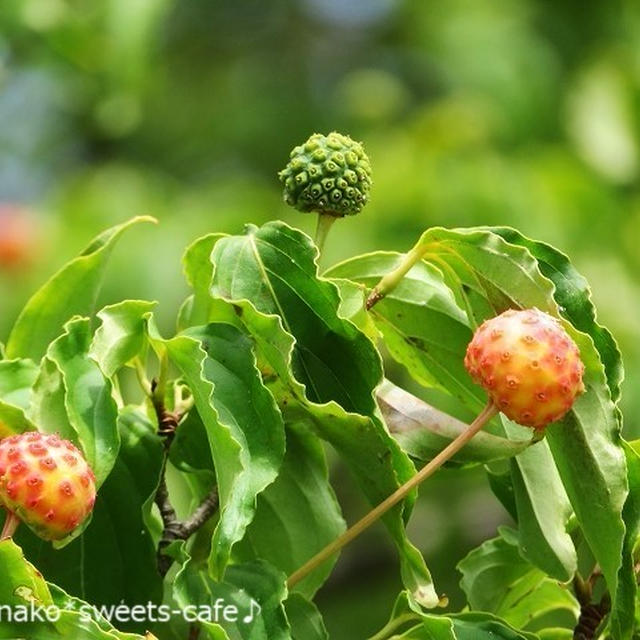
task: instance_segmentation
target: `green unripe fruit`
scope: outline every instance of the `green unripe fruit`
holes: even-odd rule
[[[314,134],[302,145],[295,147],[291,153],[289,163],[278,175],[284,186],[284,201],[302,212],[314,212],[335,217],[358,214],[368,200],[372,180],[369,160],[361,144],[342,134],[332,132],[326,136],[319,134]]]

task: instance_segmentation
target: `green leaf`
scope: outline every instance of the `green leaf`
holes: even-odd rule
[[[491,464],[486,466],[487,476],[491,490],[511,517],[517,522],[517,511],[515,497],[515,493],[511,473],[511,464],[503,462]]]
[[[71,594],[93,604],[119,604],[121,600],[130,605],[151,602],[157,603],[161,598],[161,579],[157,570],[156,550],[143,517],[146,501],[154,493],[158,483],[162,461],[162,445],[148,420],[131,407],[122,412],[119,422],[121,442],[120,452],[113,470],[98,493],[92,521],[82,535],[60,550],[53,549],[51,545],[37,538],[25,528],[20,528],[16,536],[30,561],[34,563],[49,581],[58,585]]]
[[[21,618],[21,612],[29,611],[31,607],[49,607],[53,605],[53,601],[42,575],[30,564],[26,560],[21,549],[10,539],[0,541],[0,605],[9,607],[11,611],[11,617],[4,611],[0,623],[0,638],[9,640],[38,638],[37,633],[47,629],[48,624],[44,623],[33,622],[25,612]]]
[[[91,349],[91,355],[99,364],[105,375],[110,378],[121,368],[141,353],[146,345],[146,319],[153,311],[158,303],[145,301],[127,300],[104,308],[96,314],[101,323],[95,333]]]
[[[369,640],[385,640],[393,638],[399,640],[539,640],[535,634],[516,629],[505,621],[489,613],[463,613],[446,616],[437,616],[424,613],[412,600],[411,595],[404,591],[397,599],[389,623],[377,634]],[[402,633],[398,633],[409,626],[410,628]]]
[[[200,473],[211,478],[211,485],[215,482],[214,465],[206,427],[195,408],[188,412],[177,430],[169,452],[171,462],[177,468],[188,473]]]
[[[30,360],[0,361],[0,439],[12,435],[35,429],[35,425],[26,417],[25,410],[29,405],[31,389],[38,375],[38,367]]]
[[[211,291],[213,296],[229,302],[246,329],[256,342],[261,361],[277,381],[274,391],[289,420],[309,419],[318,434],[333,445],[348,464],[372,504],[378,504],[416,472],[413,465],[387,431],[378,416],[372,392],[383,378],[380,357],[371,341],[351,323],[338,315],[340,300],[335,284],[317,277],[317,250],[307,236],[278,221],[260,227],[248,226],[245,235],[218,239],[213,250],[214,277]],[[384,518],[399,550],[403,577],[406,584],[426,606],[435,606],[439,600],[422,556],[406,537],[401,507],[397,507]]]
[[[241,540],[255,513],[257,495],[276,479],[284,454],[284,427],[281,415],[270,393],[264,386],[256,364],[251,341],[235,327],[225,324],[211,324],[204,327],[197,327],[168,341],[163,341],[152,327],[150,332],[156,348],[166,348],[169,359],[180,371],[192,392],[197,410],[207,430],[218,483],[220,502],[220,517],[213,537],[210,564],[212,575],[222,578],[234,544]]]
[[[69,262],[35,293],[27,303],[16,321],[6,344],[6,358],[28,357],[38,361],[43,356],[50,341],[60,334],[65,322],[74,315],[88,316],[92,314],[110,254],[117,241],[125,230],[141,222],[156,222],[152,217],[138,217],[105,231],[93,240],[89,246],[77,257]]]
[[[31,389],[37,379],[39,368],[33,361],[26,359],[17,359],[9,361],[0,361],[0,399],[6,403],[25,409],[29,407]]]
[[[572,513],[571,505],[568,499],[552,456],[545,442],[539,442],[523,452],[511,461],[511,476],[520,535],[519,540],[520,550],[525,558],[557,580],[565,582],[571,579],[577,567],[576,550],[570,535],[566,532],[566,526]],[[507,434],[520,428],[503,417]]]
[[[513,583],[517,582],[529,573],[536,573],[540,578],[544,577],[543,573],[534,567],[520,555],[518,547],[518,532],[506,527],[500,527],[498,537],[486,541],[472,551],[458,563],[457,568],[462,574],[460,585],[466,596],[471,608],[477,610],[495,612],[499,610],[503,602],[509,594]]]
[[[535,634],[516,629],[506,623],[502,620],[490,614],[473,612],[471,613],[462,613],[451,617],[456,640],[539,640]]]
[[[284,604],[287,618],[291,627],[291,632],[292,640],[330,640],[320,613],[314,604],[306,599],[299,593],[293,593],[287,599]]]
[[[117,408],[112,396],[112,385],[89,354],[92,338],[89,319],[73,319],[65,325],[65,332],[51,344],[43,361],[41,372],[35,386],[30,417],[40,430],[48,433],[59,432],[61,436],[78,444],[95,473],[98,488],[109,475],[118,454],[119,440],[117,421]]]
[[[615,637],[624,640],[631,638],[635,625],[635,612],[638,590],[635,561],[633,552],[640,536],[640,442],[636,441],[629,443],[623,441],[624,450],[626,455],[629,485],[629,493],[623,509],[623,517],[626,527],[621,567],[618,574],[619,586],[616,600],[613,606],[610,625]]]
[[[372,318],[372,314],[367,311],[365,307],[366,297],[366,289],[360,284],[353,281],[340,278],[332,277],[331,280],[338,288],[340,297],[340,303],[338,309],[338,315],[352,322],[376,344],[381,334],[374,322]]]
[[[180,571],[174,580],[174,595],[181,608],[194,607],[196,612],[203,612],[202,626],[210,638],[218,640],[291,640],[291,633],[282,602],[286,598],[285,577],[264,562],[229,566],[223,582],[214,580],[190,559]]]
[[[516,627],[521,628],[550,612],[561,609],[568,610],[576,621],[579,614],[579,605],[569,590],[548,577],[520,555],[517,532],[504,527],[499,530],[500,536],[487,541],[472,551],[459,563],[457,568],[462,574],[461,586],[465,593],[472,609],[493,613]]]
[[[45,605],[52,604],[52,599],[42,575],[30,564],[26,560],[22,551],[11,539],[0,541],[0,574],[2,578],[0,582],[0,603],[12,606],[24,604],[32,599]]]
[[[337,402],[347,411],[370,412],[375,409],[371,390],[380,380],[380,360],[369,340],[352,325],[337,316],[339,300],[335,286],[316,277],[316,250],[307,236],[281,223],[269,223],[260,228],[249,226],[245,235],[222,238],[214,246],[212,258],[215,269],[212,294],[227,300],[251,300],[259,311],[279,315],[286,331],[297,338],[292,357],[292,367],[297,379],[305,386],[310,401],[318,403]]]
[[[621,452],[617,419],[610,403],[605,400],[606,394],[604,384],[598,388],[595,380],[587,383],[590,393],[585,394],[575,403],[573,411],[563,420],[563,424],[551,430],[547,437],[557,467],[570,500],[589,546],[600,565],[614,600],[617,596],[617,574],[622,562],[623,544],[625,528],[621,515],[628,492],[628,484],[624,457],[618,457]]]
[[[551,628],[538,631],[537,633],[540,640],[573,640],[574,635],[573,630],[568,629],[556,628]]]
[[[11,540],[0,541],[0,605],[11,607],[13,620],[9,621],[6,611],[0,621],[0,638],[10,640],[18,638],[26,640],[55,640],[70,637],[86,640],[143,640],[141,636],[117,632],[105,619],[95,620],[83,613],[82,607],[88,608],[88,604],[69,597],[56,587],[52,586],[53,596],[39,571],[25,559],[21,549]],[[20,609],[28,611],[25,615],[29,616],[32,606],[46,620],[40,621],[36,619],[20,621],[18,617]]]
[[[88,640],[156,640],[154,636],[147,632],[144,637],[138,635],[119,631],[103,616],[112,614],[116,611],[114,606],[107,607],[104,611],[78,598],[71,596],[54,584],[48,584],[49,589],[55,605],[62,611],[60,622],[56,626],[58,631],[54,638],[77,637]],[[49,638],[40,631],[36,640]],[[137,615],[141,615],[138,610]]]
[[[178,326],[181,331],[192,326],[199,326],[207,324],[210,319],[210,311],[214,302],[209,294],[209,288],[212,278],[213,268],[210,257],[214,244],[226,234],[209,234],[198,239],[188,247],[183,257],[183,269],[187,282],[194,292],[181,308],[178,320]]]
[[[319,549],[323,548],[342,533],[345,527],[335,496],[329,482],[324,450],[320,442],[301,425],[289,425],[287,431],[286,454],[277,480],[258,496],[257,509],[254,519],[236,553],[243,560],[263,559],[287,574],[291,574]],[[328,562],[297,585],[296,590],[311,598],[331,572],[332,564]]]
[[[388,428],[404,450],[413,457],[425,461],[430,461],[469,426],[433,407],[387,380],[385,380],[377,392],[378,403]],[[481,430],[452,460],[464,463],[483,463],[512,457],[525,450],[530,444],[530,439],[509,440]]]
[[[425,617],[421,624],[400,635],[392,636],[398,640],[538,640],[538,636],[534,634],[517,630],[500,620],[489,615],[471,614],[462,614],[457,618],[443,618],[435,616]]]
[[[0,440],[11,435],[23,433],[24,431],[36,430],[36,426],[27,418],[23,409],[19,408],[0,400]]]

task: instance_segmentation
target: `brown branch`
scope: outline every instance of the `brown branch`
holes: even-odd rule
[[[158,567],[160,574],[164,577],[169,570],[173,561],[165,552],[166,548],[173,542],[177,540],[187,540],[202,527],[217,510],[219,503],[217,487],[215,487],[196,509],[190,517],[183,521],[179,520],[171,502],[166,482],[166,469],[170,448],[174,438],[177,427],[185,414],[167,410],[162,393],[158,387],[156,379],[151,382],[151,399],[158,422],[158,434],[163,437],[164,451],[160,480],[155,497],[155,502],[159,509],[163,523],[163,531],[157,553]]]
[[[177,515],[170,501],[165,479],[164,474],[163,474],[155,496],[155,502],[159,508],[162,520],[164,524],[164,531],[175,528],[175,526],[178,522]]]
[[[165,576],[173,561],[169,556],[165,554],[165,549],[173,542],[177,540],[187,540],[203,526],[215,513],[219,504],[218,490],[216,486],[202,502],[190,517],[183,521],[178,520],[176,513],[171,504],[163,475],[162,479],[156,493],[156,503],[159,507],[164,525],[163,533],[158,550],[158,564],[160,575]]]
[[[598,603],[590,604],[581,607],[580,615],[573,633],[573,640],[593,640],[602,622],[611,610],[611,602],[609,594],[606,591]]]
[[[605,592],[599,602],[592,603],[593,588],[597,580],[602,574],[600,569],[597,564],[590,576],[585,580],[578,574],[575,575],[573,583],[574,590],[577,599],[580,605],[580,614],[573,632],[573,640],[593,640],[602,622],[611,610],[611,600],[608,592]]]
[[[156,379],[153,379],[151,385],[151,398],[158,424],[158,434],[164,438],[165,449],[168,450],[172,442],[179,424],[184,415],[176,412],[169,411],[166,407],[164,400],[164,393],[160,388]]]
[[[215,513],[219,505],[219,497],[217,487],[214,487],[210,493],[203,501],[200,505],[189,518],[181,523],[183,539],[187,539],[203,526]]]

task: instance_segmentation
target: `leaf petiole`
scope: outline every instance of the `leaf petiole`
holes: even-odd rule
[[[393,291],[405,275],[410,271],[412,267],[420,261],[426,252],[426,247],[419,241],[403,258],[399,265],[392,271],[384,276],[371,293],[366,302],[366,309],[369,310],[376,304],[392,291]]]

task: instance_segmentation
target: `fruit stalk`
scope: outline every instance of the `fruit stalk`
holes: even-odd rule
[[[320,255],[322,255],[327,236],[333,224],[337,219],[335,216],[319,212],[318,214],[316,231],[315,236],[315,243],[318,249]]]
[[[292,574],[287,581],[287,587],[292,588],[309,574],[333,555],[357,537],[393,507],[401,501],[416,487],[429,477],[447,461],[461,449],[498,413],[498,408],[490,401],[465,431],[464,431],[414,476],[381,503]]]
[[[12,538],[16,531],[21,521],[13,512],[7,511],[6,513],[6,517],[2,531],[0,534],[0,542],[4,540]]]

